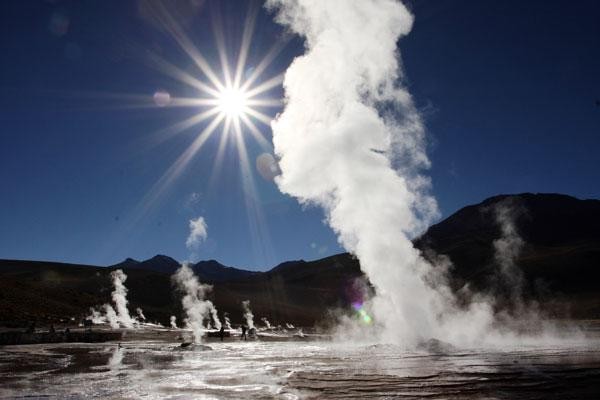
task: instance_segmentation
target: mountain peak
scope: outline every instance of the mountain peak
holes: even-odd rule
[[[205,260],[190,264],[190,267],[202,282],[209,282],[211,283],[243,279],[253,275],[259,274],[258,272],[245,270],[232,267],[226,266],[213,259]],[[172,275],[181,265],[178,261],[164,254],[158,254],[150,258],[141,262],[131,258],[128,258],[122,262],[111,266],[111,268],[120,268],[139,269]]]
[[[158,254],[147,260],[145,261],[156,260],[171,262],[177,262],[177,261],[170,257],[162,254]]]
[[[297,266],[302,265],[306,263],[306,261],[302,259],[298,260],[292,260],[283,262],[279,264],[272,268],[269,272],[279,272],[293,268]]]
[[[208,260],[202,260],[197,262],[192,265],[195,266],[202,266],[219,267],[230,268],[232,267],[228,267],[222,264],[218,261],[214,259],[210,259]]]
[[[239,280],[259,273],[257,272],[226,266],[215,260],[211,258],[211,260],[200,261],[193,265],[192,266],[193,271],[198,275],[201,281],[218,282],[229,280]]]
[[[129,257],[127,258],[121,262],[110,266],[110,268],[116,268],[114,269],[125,268],[133,268],[141,262],[132,258]]]

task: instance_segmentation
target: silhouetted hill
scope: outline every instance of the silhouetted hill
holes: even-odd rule
[[[242,279],[256,274],[259,272],[246,270],[225,266],[215,260],[208,260],[189,265],[202,282],[213,283]],[[164,255],[157,255],[142,262],[129,258],[120,263],[110,266],[115,269],[122,268],[140,269],[150,271],[172,274],[182,265],[172,258]]]
[[[215,260],[210,260],[206,261],[201,261],[191,266],[192,269],[200,279],[201,281],[211,283],[240,280],[254,275],[259,274],[259,272],[240,269],[225,266]]]
[[[58,322],[72,318],[78,320],[89,312],[89,308],[109,302],[112,285],[110,277],[111,268],[50,262],[11,260],[0,260],[0,321],[4,323],[33,320]],[[179,307],[177,302],[173,301],[172,292],[168,275],[158,272],[124,268],[128,276],[126,284],[130,292],[129,301],[132,312],[138,305],[156,318],[168,318],[166,309]]]
[[[141,269],[145,270],[165,273],[170,274],[174,273],[180,266],[179,262],[170,257],[163,255],[157,255],[149,259],[141,262],[136,260],[129,258],[118,264],[110,266],[110,268],[124,268]]]
[[[495,220],[492,212],[494,207],[507,201],[512,202],[511,207],[515,208],[516,220],[519,235],[528,243],[536,245],[551,246],[578,243],[594,240],[600,240],[600,200],[580,200],[570,196],[559,194],[538,194],[524,193],[515,195],[501,195],[489,198],[478,204],[465,207],[439,223],[430,227],[422,238],[445,248],[453,244],[460,243],[462,239],[477,236],[487,240],[495,239],[500,235],[499,227]]]
[[[510,207],[517,233],[526,243],[514,263],[523,272],[527,286],[527,294],[536,297],[571,298],[576,297],[580,306],[572,310],[574,314],[583,316],[590,313],[589,307],[600,312],[600,291],[597,283],[600,276],[600,200],[580,200],[573,197],[559,194],[524,194],[495,196],[475,205],[465,207],[439,223],[430,227],[427,232],[415,241],[415,246],[424,250],[431,249],[436,253],[449,256],[453,264],[452,275],[454,287],[458,289],[468,283],[471,287],[486,292],[493,281],[492,277],[497,268],[494,261],[494,249],[493,242],[501,236],[500,225],[496,220],[494,211],[496,207],[505,206]]]
[[[451,284],[458,291],[467,284],[475,290],[488,291],[493,283],[492,277],[496,269],[493,242],[502,235],[494,213],[495,207],[510,205],[517,232],[527,242],[516,260],[516,266],[522,270],[526,281],[526,294],[552,306],[569,304],[575,317],[600,318],[600,268],[600,200],[579,200],[564,194],[525,194],[495,196],[475,205],[467,206],[427,230],[414,244],[431,257],[432,252],[447,255],[452,261]],[[104,267],[32,261],[0,260],[0,323],[24,324],[33,318],[55,322],[73,317],[78,319],[87,314],[90,307],[109,302],[111,289],[110,271],[121,267],[128,276],[126,284],[129,290],[130,311],[141,306],[148,318],[167,324],[170,315],[181,317],[180,294],[174,291],[170,277],[180,265],[173,259],[162,254],[144,261],[129,259],[110,267]],[[264,316],[274,323],[312,324],[325,317],[329,308],[348,307],[356,290],[357,279],[363,281],[358,261],[348,254],[340,254],[313,261],[296,260],[282,263],[267,272],[254,272],[225,266],[214,260],[202,261],[191,266],[202,281],[214,284],[209,296],[221,313],[227,312],[234,323],[240,323],[242,318],[241,301],[250,300],[257,321]]]
[[[238,312],[240,302],[248,298],[251,302],[255,317],[267,317],[272,323],[279,323],[290,322],[297,325],[311,325],[325,317],[328,309],[340,307],[348,307],[352,300],[353,289],[356,279],[362,277],[358,262],[348,254],[340,254],[322,259],[309,262],[301,261],[282,263],[268,272],[257,274],[246,279],[233,282],[226,282],[215,286],[215,300],[217,304],[224,305],[228,308],[235,310],[235,316]]]
[[[116,264],[110,267],[115,269],[122,268],[136,268],[140,263],[140,261],[130,258],[126,258],[125,260],[120,263]]]
[[[174,290],[171,280],[172,273],[166,273],[167,268],[139,268],[139,263],[122,263],[109,267],[13,260],[0,260],[0,324],[24,325],[35,318],[41,323],[66,321],[72,317],[78,320],[89,314],[89,308],[109,302],[112,289],[110,271],[121,267],[128,276],[125,284],[128,289],[129,308],[132,314],[136,307],[141,307],[148,319],[168,324],[170,314],[181,318],[180,293]],[[242,319],[241,301],[250,300],[256,318],[266,317],[273,322],[309,325],[320,319],[327,308],[344,304],[344,288],[351,283],[352,278],[361,275],[357,262],[348,263],[349,255],[339,255],[309,263],[304,267],[266,272],[253,272],[224,267],[210,262],[198,263],[213,276],[213,289],[208,296],[217,306],[221,313],[227,312],[234,323],[240,323]],[[220,283],[218,272],[224,272],[236,278]]]

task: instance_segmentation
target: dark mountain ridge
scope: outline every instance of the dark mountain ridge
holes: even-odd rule
[[[260,272],[240,269],[226,266],[215,260],[200,261],[189,265],[202,282],[211,283],[242,279],[259,273]],[[130,258],[128,258],[122,262],[108,267],[115,269],[121,268],[128,269],[137,269],[169,274],[173,274],[181,265],[179,262],[172,258],[164,255],[157,255],[149,259],[141,262]]]
[[[475,205],[467,206],[431,227],[413,243],[428,256],[433,253],[447,255],[453,264],[450,273],[452,286],[458,290],[467,284],[476,290],[488,291],[495,267],[493,242],[502,235],[494,213],[495,206],[512,206],[516,230],[526,243],[514,261],[527,281],[531,296],[540,298],[542,302],[561,302],[569,305],[572,316],[584,318],[600,318],[600,289],[597,284],[600,274],[600,200],[579,200],[565,194],[524,194],[495,196]],[[129,290],[130,309],[142,307],[147,317],[167,323],[170,315],[181,316],[180,295],[173,288],[170,277],[179,266],[178,262],[168,256],[158,255],[144,261],[129,259],[109,267],[101,267],[34,261],[0,260],[0,322],[23,322],[35,318],[56,321],[85,315],[90,307],[109,302],[112,288],[109,275],[111,270],[122,268],[128,276],[126,284]],[[214,285],[210,295],[220,312],[228,312],[234,323],[241,321],[241,301],[250,299],[256,318],[264,316],[276,323],[312,324],[324,317],[327,309],[350,306],[354,281],[363,277],[357,260],[346,253],[311,261],[298,260],[281,263],[267,272],[249,271],[225,266],[212,259],[193,264],[192,268],[202,281]]]
[[[567,294],[594,291],[600,274],[598,263],[600,259],[600,200],[580,200],[570,196],[558,194],[524,194],[495,196],[475,205],[465,207],[441,222],[432,226],[419,238],[415,240],[415,246],[423,250],[432,249],[435,253],[447,255],[453,263],[453,277],[457,286],[467,283],[483,290],[488,283],[494,262],[494,249],[493,242],[501,236],[501,228],[495,217],[495,206],[509,207],[517,234],[525,243],[515,262],[530,284],[543,283],[550,292]]]
[[[515,195],[500,195],[489,198],[478,204],[465,207],[438,223],[431,226],[422,237],[443,244],[460,241],[461,237],[476,235],[486,238],[499,236],[499,226],[494,220],[492,211],[494,206],[508,200],[512,200],[511,206],[518,211],[515,216],[519,234],[527,243],[548,246],[600,239],[600,200],[580,200],[571,196],[560,194],[541,194],[524,193]]]

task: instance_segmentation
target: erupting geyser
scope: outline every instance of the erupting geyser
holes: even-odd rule
[[[216,308],[213,303],[207,300],[208,304],[209,302],[210,312],[214,326],[215,329],[220,330],[222,326],[222,324],[218,316],[218,312]]]
[[[286,72],[284,82],[286,105],[284,110],[272,124],[274,149],[282,172],[276,179],[280,191],[296,197],[302,204],[317,204],[325,210],[328,223],[338,235],[339,242],[360,260],[361,267],[375,288],[376,297],[362,306],[372,317],[379,340],[413,345],[433,337],[449,341],[469,343],[484,340],[493,320],[490,305],[483,302],[471,304],[467,309],[459,308],[446,283],[443,266],[434,267],[412,246],[411,238],[424,230],[438,213],[436,202],[429,194],[430,181],[420,171],[429,166],[422,122],[409,93],[402,83],[397,40],[411,30],[413,18],[404,5],[394,0],[267,0],[267,7],[277,11],[276,20],[306,39],[306,53],[295,59]]]
[[[119,328],[119,322],[117,314],[114,309],[110,304],[105,304],[103,307],[105,311],[106,319],[106,320],[113,329],[115,329]]]
[[[96,308],[92,307],[90,307],[90,313],[86,318],[92,321],[93,324],[99,324],[106,323],[107,319],[105,315],[103,315],[101,311]]]
[[[183,294],[182,303],[183,308],[186,314],[186,322],[192,331],[194,338],[194,342],[200,343],[203,335],[206,329],[202,322],[209,317],[212,309],[214,309],[212,302],[204,299],[206,293],[212,289],[212,286],[200,283],[188,264],[183,264],[172,277],[172,281]]]
[[[242,306],[244,313],[243,315],[247,325],[249,329],[253,329],[254,327],[254,323],[253,319],[254,317],[252,312],[250,308],[250,300],[246,300],[242,302]]]
[[[271,329],[271,325],[267,318],[266,317],[262,317],[261,320],[267,329]]]
[[[126,305],[128,304],[127,295],[128,291],[124,284],[127,278],[127,276],[120,268],[111,272],[111,276],[113,280],[114,290],[112,293],[112,299],[116,307],[117,321],[123,326],[127,328],[133,328],[134,320],[130,315]]]
[[[137,307],[136,310],[136,312],[138,316],[138,320],[141,322],[145,322],[146,320],[146,318],[144,314],[142,309],[139,307]]]
[[[122,326],[126,328],[133,328],[135,320],[131,316],[127,308],[128,301],[127,296],[128,291],[124,284],[127,277],[121,269],[111,271],[111,276],[114,288],[111,296],[116,308],[116,310],[109,304],[105,304],[101,307],[104,309],[104,316],[100,310],[92,308],[90,310],[90,314],[87,318],[91,320],[93,324],[98,324],[108,322],[112,329],[116,329]],[[144,317],[141,308],[137,309],[140,318]]]
[[[232,328],[229,316],[228,317],[228,313],[224,313],[224,321],[225,327],[227,330],[231,330]]]

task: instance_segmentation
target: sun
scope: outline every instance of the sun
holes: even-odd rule
[[[245,91],[238,87],[224,87],[219,93],[217,97],[217,106],[221,113],[222,113],[227,117],[231,119],[239,119],[247,114],[248,104],[248,96]]]

